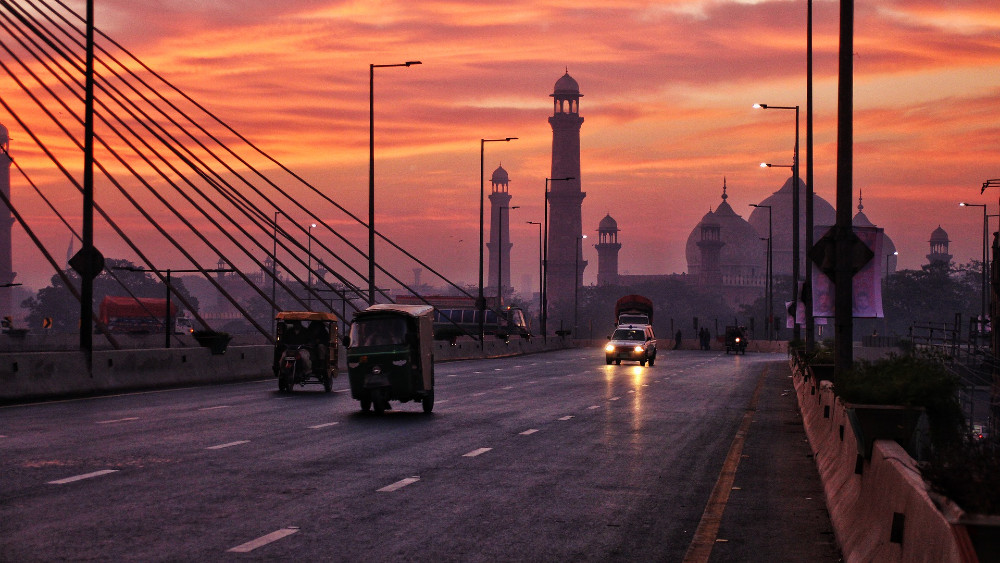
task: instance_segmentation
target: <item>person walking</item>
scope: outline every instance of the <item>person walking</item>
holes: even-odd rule
[[[678,329],[675,335],[675,350],[679,348],[681,344],[682,336],[681,330]]]

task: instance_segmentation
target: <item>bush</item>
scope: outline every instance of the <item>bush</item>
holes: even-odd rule
[[[947,371],[941,357],[925,353],[918,355],[894,355],[872,362],[857,362],[853,370],[838,376],[835,385],[835,393],[844,401],[857,404],[899,405],[925,408],[930,426],[931,442],[936,447],[943,448],[961,442],[964,419],[957,393],[960,387],[959,377]]]
[[[996,446],[983,442],[963,442],[937,451],[928,463],[922,465],[922,472],[934,491],[948,497],[968,513],[1000,515],[1000,450]]]

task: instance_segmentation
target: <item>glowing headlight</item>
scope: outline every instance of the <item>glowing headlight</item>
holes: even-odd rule
[[[738,343],[742,340],[738,337],[736,337],[735,340],[736,343]]]
[[[374,366],[371,371],[371,373],[375,375],[379,375],[383,372],[381,366]]]
[[[641,353],[645,351],[645,348],[641,345],[637,345],[636,347],[635,345],[634,351],[637,353]]]
[[[609,343],[605,346],[605,350],[607,353],[611,353],[615,351],[615,347],[614,345]]]

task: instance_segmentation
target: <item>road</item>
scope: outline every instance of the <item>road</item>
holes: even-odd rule
[[[607,561],[756,560],[837,561],[817,477],[794,410],[784,356],[685,351],[661,352],[655,366],[605,365],[601,350],[577,349],[523,357],[437,364],[435,413],[425,416],[417,403],[397,404],[383,416],[361,413],[347,390],[346,377],[336,380],[333,394],[313,385],[290,395],[278,393],[275,380],[121,395],[0,408],[0,560],[222,560]]]

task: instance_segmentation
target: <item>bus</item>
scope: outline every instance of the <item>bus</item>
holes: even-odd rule
[[[482,312],[476,307],[474,298],[461,296],[421,296],[397,296],[397,304],[431,304],[434,308],[433,327],[435,339],[453,341],[464,335],[478,336],[479,332],[480,314],[485,313],[483,328],[485,334],[508,340],[512,338],[530,339],[531,335],[530,327],[523,311],[520,307],[487,308]],[[488,300],[487,305],[491,306]]]

